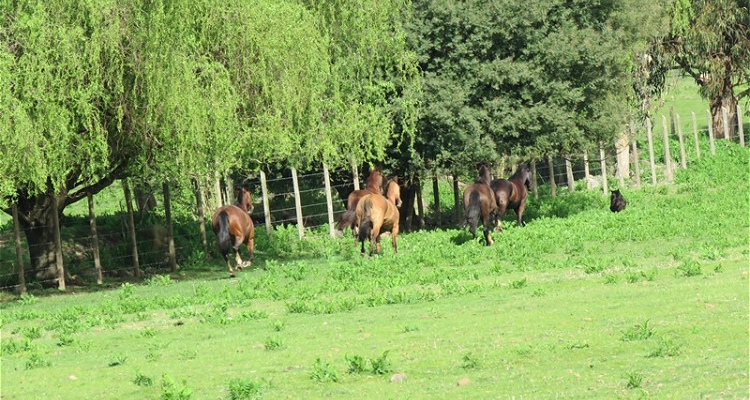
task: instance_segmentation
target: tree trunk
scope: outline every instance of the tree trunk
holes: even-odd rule
[[[616,161],[616,175],[620,180],[621,183],[623,179],[630,177],[630,133],[624,129],[618,136],[615,141]]]
[[[52,212],[58,212],[58,219],[62,221],[62,207],[58,207],[58,211],[53,210],[53,193],[40,193],[31,200],[20,198],[18,203],[19,221],[24,232],[28,243],[31,265],[31,270],[40,281],[51,281],[57,279],[58,273],[56,262],[55,229]],[[59,194],[58,205],[64,204],[65,194]]]
[[[414,210],[417,185],[410,185],[401,184],[401,195],[402,205],[399,210],[400,222],[400,231],[405,232],[410,232],[412,229],[413,217],[415,214]]]
[[[732,140],[735,136],[735,127],[737,119],[737,100],[735,98],[729,74],[722,84],[721,94],[711,99],[710,103],[710,107],[713,123],[713,130],[714,138],[721,139],[725,137],[722,108],[726,107],[728,111],[729,129],[726,136]]]

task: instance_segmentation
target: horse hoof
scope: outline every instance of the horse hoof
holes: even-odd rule
[[[234,278],[235,276],[235,274],[234,273],[230,273],[230,278]]]

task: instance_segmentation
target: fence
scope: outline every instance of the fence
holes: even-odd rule
[[[120,188],[112,185],[109,195],[89,196],[87,205],[77,203],[66,209],[66,214],[55,231],[66,240],[57,239],[55,246],[58,271],[73,271],[102,283],[110,277],[141,277],[166,271],[175,271],[180,263],[204,260],[214,240],[207,232],[213,208],[219,203],[227,203],[233,196],[226,190],[232,187],[231,180],[225,177],[225,188],[221,188],[218,178],[212,188],[205,183],[191,188],[162,186],[163,213],[141,214],[138,222],[128,181],[122,181],[122,195],[115,205],[106,204]],[[555,154],[532,161],[534,196],[539,197],[539,186],[545,187],[542,196],[556,196],[561,192],[598,188],[607,196],[611,179],[621,187],[629,185],[637,187],[647,183],[672,182],[675,168],[686,168],[690,159],[700,158],[707,150],[700,147],[708,139],[709,152],[713,154],[715,149],[710,112],[707,116],[707,129],[699,129],[696,114],[692,112],[689,123],[693,138],[686,137],[678,114],[669,120],[662,115],[655,127],[648,120],[641,126],[631,125],[631,141],[613,150],[602,146],[597,154]],[[264,230],[270,236],[277,226],[295,225],[300,239],[308,231],[326,227],[331,236],[335,236],[334,223],[344,210],[343,194],[360,186],[359,171],[335,171],[336,179],[332,180],[327,167],[323,164],[322,171],[298,175],[295,169],[269,177],[263,172],[256,178],[247,182],[256,196],[253,217],[257,230]],[[424,173],[419,182],[433,184],[420,188],[408,212],[423,220],[427,217],[426,208],[434,221],[460,221],[459,190],[462,184],[457,176]],[[25,292],[27,283],[24,278],[35,276],[39,271],[31,269],[28,251],[24,249],[19,223],[0,219],[0,289]],[[34,279],[31,285],[65,287],[66,280],[75,282],[77,276],[60,275]],[[739,121],[733,128],[738,135],[724,139],[738,140],[743,147],[745,139],[739,107]],[[494,169],[496,177],[512,172],[514,165],[502,165]],[[453,215],[440,215],[442,211],[453,197]],[[439,187],[452,186],[452,193],[439,193]],[[173,190],[186,191],[174,197],[174,205],[171,194]],[[95,215],[98,208],[108,209],[101,215]],[[630,153],[624,159],[617,151]],[[432,193],[431,201],[423,200]],[[622,164],[627,159],[627,168],[617,163]],[[174,208],[180,211],[172,217]]]

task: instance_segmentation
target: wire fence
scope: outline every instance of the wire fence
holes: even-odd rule
[[[93,197],[93,207],[100,212],[91,218],[83,200],[68,207],[59,223],[61,246],[48,243],[30,244],[19,226],[7,214],[0,222],[0,290],[23,292],[27,287],[54,287],[60,284],[59,276],[49,273],[49,264],[36,267],[29,254],[55,261],[60,253],[67,280],[74,284],[78,281],[91,282],[100,271],[103,282],[125,278],[146,277],[170,271],[171,256],[176,265],[199,264],[216,245],[210,226],[212,213],[218,202],[228,203],[230,182],[224,182],[224,191],[218,181],[213,188],[171,188],[179,193],[173,200],[171,222],[166,217],[165,201],[152,210],[141,210],[138,216],[129,214],[122,185],[117,184]],[[711,124],[699,129],[693,117],[683,125],[660,123],[652,127],[650,121],[631,127],[630,142],[620,146],[602,146],[597,154],[555,154],[531,161],[535,174],[534,196],[556,196],[571,191],[597,189],[607,196],[609,187],[669,183],[675,170],[714,153],[714,139],[711,135]],[[345,210],[346,194],[354,189],[358,171],[334,171],[331,175],[324,167],[322,172],[312,172],[299,175],[292,169],[267,177],[263,175],[243,182],[252,189],[254,208],[251,216],[256,225],[256,232],[266,230],[271,234],[281,226],[296,226],[301,237],[311,230],[334,233],[332,225]],[[449,222],[460,216],[460,207],[455,207],[454,178],[447,174],[437,174],[427,171],[419,177],[422,205],[414,201],[410,211],[423,220],[437,210],[433,179],[442,190],[439,202]],[[744,145],[745,138],[742,125],[737,124],[730,130],[738,134],[726,138]],[[495,170],[497,178],[511,175],[515,166],[509,163]],[[460,187],[472,181],[459,179],[455,182]]]

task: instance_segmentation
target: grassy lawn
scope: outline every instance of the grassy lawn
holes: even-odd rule
[[[615,215],[607,210],[608,200],[598,192],[578,192],[530,201],[526,228],[508,222],[492,248],[471,240],[467,231],[454,229],[416,232],[399,236],[399,254],[393,254],[386,238],[382,257],[363,259],[349,236],[332,240],[323,232],[298,241],[295,228],[279,229],[272,238],[259,239],[256,267],[229,280],[222,261],[190,266],[173,275],[155,275],[142,282],[94,292],[73,288],[64,295],[44,292],[1,302],[2,371],[0,385],[2,399],[89,399],[402,398],[659,398],[746,398],[748,394],[748,265],[750,229],[748,199],[748,150],[721,141],[716,155],[691,162],[689,169],[677,171],[674,185],[647,186],[625,192],[629,208]]]

